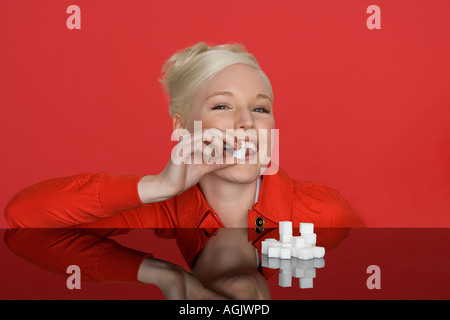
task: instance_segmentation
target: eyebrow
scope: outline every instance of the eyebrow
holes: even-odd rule
[[[226,91],[222,91],[220,92],[216,92],[208,96],[205,100],[205,101],[215,96],[221,95],[234,96],[232,92]],[[256,98],[263,98],[268,99],[272,104],[272,99],[268,96],[264,94],[260,93],[259,92],[256,96]]]

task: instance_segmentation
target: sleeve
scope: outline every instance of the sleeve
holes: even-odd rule
[[[85,224],[112,217],[123,211],[128,211],[147,206],[140,200],[137,188],[138,183],[143,175],[114,176],[103,173],[96,174],[85,173],[68,177],[52,179],[35,184],[22,190],[11,199],[5,209],[5,217],[9,225],[13,228],[54,227],[64,227]],[[127,227],[120,225],[116,227]]]
[[[143,260],[148,257],[154,257],[151,254],[123,246],[115,241],[104,236],[105,231],[92,229],[87,230],[79,229],[59,229],[55,228],[49,229],[40,228],[36,229],[8,229],[5,234],[5,244],[14,254],[26,261],[47,271],[57,274],[68,276],[66,272],[68,266],[73,265],[79,266],[81,271],[81,279],[97,282],[117,282],[140,283],[137,279],[139,268]]]

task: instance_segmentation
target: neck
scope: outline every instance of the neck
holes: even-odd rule
[[[257,180],[247,183],[235,183],[224,180],[214,175],[209,174],[203,177],[199,183],[202,191],[209,205],[218,215],[225,227],[236,227],[247,228],[248,224],[248,211],[254,205],[257,186]]]

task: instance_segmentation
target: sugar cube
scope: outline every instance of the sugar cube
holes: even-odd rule
[[[281,247],[277,246],[269,246],[268,250],[268,254],[269,258],[280,258],[281,251]]]
[[[306,234],[310,234],[314,233],[314,224],[312,223],[300,223],[299,230],[301,234],[302,235]]]
[[[309,234],[305,234],[301,236],[305,239],[305,243],[307,244],[311,244],[315,245],[316,243],[317,238],[317,234],[313,233],[307,233]]]
[[[314,257],[314,248],[312,247],[306,247],[308,248],[304,248],[298,249],[298,259],[306,260],[313,259]]]
[[[291,249],[288,247],[281,247],[280,254],[280,258],[283,259],[290,259],[291,257]]]
[[[290,221],[280,221],[279,224],[279,234],[282,235],[292,235],[292,222]]]
[[[320,247],[316,246],[312,248],[314,248],[314,258],[323,258],[325,254],[325,249],[324,247]]]
[[[294,246],[292,247],[291,248],[291,257],[296,258],[298,257],[298,248]]]
[[[306,241],[305,243],[305,238],[304,238],[300,236],[296,236],[292,238],[292,242],[294,247],[298,248],[302,248],[305,247]]]
[[[268,253],[268,247],[271,245],[273,245],[278,242],[276,239],[274,239],[270,238],[270,239],[263,240],[261,243],[261,253],[267,255]]]
[[[280,234],[280,241],[283,243],[291,243],[292,241],[292,234]]]

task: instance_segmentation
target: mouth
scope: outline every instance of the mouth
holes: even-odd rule
[[[249,140],[247,136],[247,138],[243,140],[236,140],[234,146],[230,146],[229,144],[225,144],[224,149],[227,153],[232,153],[234,158],[236,158],[239,160],[243,160],[252,158],[253,156],[257,154],[259,148],[258,146],[258,142],[255,140]]]

